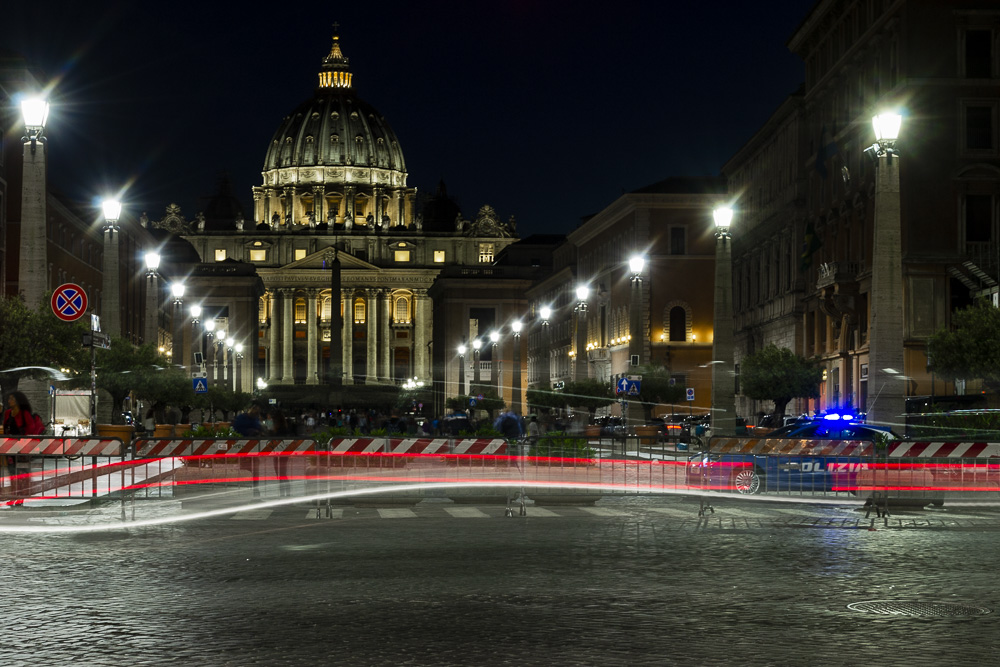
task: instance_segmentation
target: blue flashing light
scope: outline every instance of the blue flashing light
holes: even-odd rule
[[[857,421],[858,419],[857,415],[850,413],[836,413],[832,412],[826,414],[821,417],[825,420],[832,421]]]
[[[832,414],[828,414],[824,415],[823,419],[832,421],[834,420],[838,420],[840,419],[840,415],[831,413]]]

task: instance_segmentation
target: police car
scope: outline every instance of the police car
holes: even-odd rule
[[[687,467],[687,483],[691,487],[752,494],[768,491],[827,492],[855,492],[862,480],[870,478],[876,442],[890,442],[901,438],[890,430],[860,423],[856,415],[831,413],[813,420],[800,422],[779,428],[764,438],[715,438],[709,451],[692,457]]]

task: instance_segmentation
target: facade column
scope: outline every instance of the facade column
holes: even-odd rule
[[[354,221],[354,201],[356,188],[353,186],[348,186],[345,188],[344,217],[345,230],[349,230],[353,227]]]
[[[413,374],[420,380],[428,381],[431,377],[427,366],[427,334],[430,329],[432,320],[427,314],[428,299],[426,289],[414,290],[414,306],[413,310],[414,316],[413,326],[414,334]]]
[[[370,288],[365,289],[366,299],[366,323],[367,327],[366,336],[366,384],[373,384],[377,382],[377,307],[376,300],[377,290]]]
[[[382,202],[382,188],[376,186],[373,190],[374,209],[373,213],[376,227],[380,227],[382,220],[382,211],[383,207]]]
[[[343,349],[343,362],[344,384],[353,384],[353,339],[354,320],[353,303],[353,289],[342,289],[343,317],[343,333],[342,337]]]
[[[313,211],[315,220],[317,224],[324,222],[325,210],[325,187],[321,185],[318,186],[313,186],[313,200],[314,206]]]
[[[294,384],[293,347],[294,314],[293,310],[294,300],[293,296],[294,292],[290,289],[282,289],[282,355],[281,384]]]
[[[380,381],[387,382],[391,381],[390,360],[392,354],[390,334],[391,333],[390,322],[390,296],[388,290],[381,290],[378,297],[380,312],[379,318],[380,322],[380,327],[379,336],[380,340],[379,347],[379,363],[378,372]]]
[[[403,194],[403,190],[397,190],[396,194],[396,207],[397,225],[406,225]]]
[[[307,352],[306,384],[318,384],[317,361],[317,348],[318,344],[317,335],[317,290],[311,289],[307,292],[306,301],[306,320],[307,334],[306,338]]]
[[[269,342],[268,359],[269,365],[268,376],[268,380],[273,383],[277,383],[281,380],[280,359],[280,316],[279,312],[280,301],[279,290],[273,289],[268,292],[269,312],[270,319],[269,326]]]

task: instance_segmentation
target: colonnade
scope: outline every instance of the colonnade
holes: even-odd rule
[[[391,298],[393,290],[376,286],[342,288],[338,303],[331,300],[331,308],[340,307],[343,314],[342,349],[344,383],[397,383],[413,377],[426,380],[430,379],[428,350],[432,320],[432,305],[425,289],[409,289],[403,298],[407,299],[407,318],[397,322],[393,317]],[[269,301],[266,348],[268,384],[296,384],[295,360],[304,350],[305,372],[304,384],[318,384],[329,380],[320,380],[319,356],[330,347],[332,336],[327,335],[333,320],[319,317],[320,296],[329,289],[278,287],[268,290]],[[295,300],[305,298],[305,324],[295,322]],[[393,361],[400,348],[407,351],[408,364],[404,373]],[[305,341],[297,340],[296,333],[304,334]],[[333,350],[328,350],[329,356],[333,358]]]

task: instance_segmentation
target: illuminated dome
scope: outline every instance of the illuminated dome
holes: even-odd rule
[[[407,174],[404,157],[396,135],[383,116],[372,106],[357,96],[353,87],[353,75],[348,68],[349,60],[342,53],[338,36],[334,35],[331,51],[322,61],[317,88],[312,96],[284,118],[268,146],[263,167],[263,185],[254,188],[256,223],[268,223],[273,227],[331,223],[335,224],[389,226],[407,225],[412,221],[407,204],[413,191],[406,187]]]

